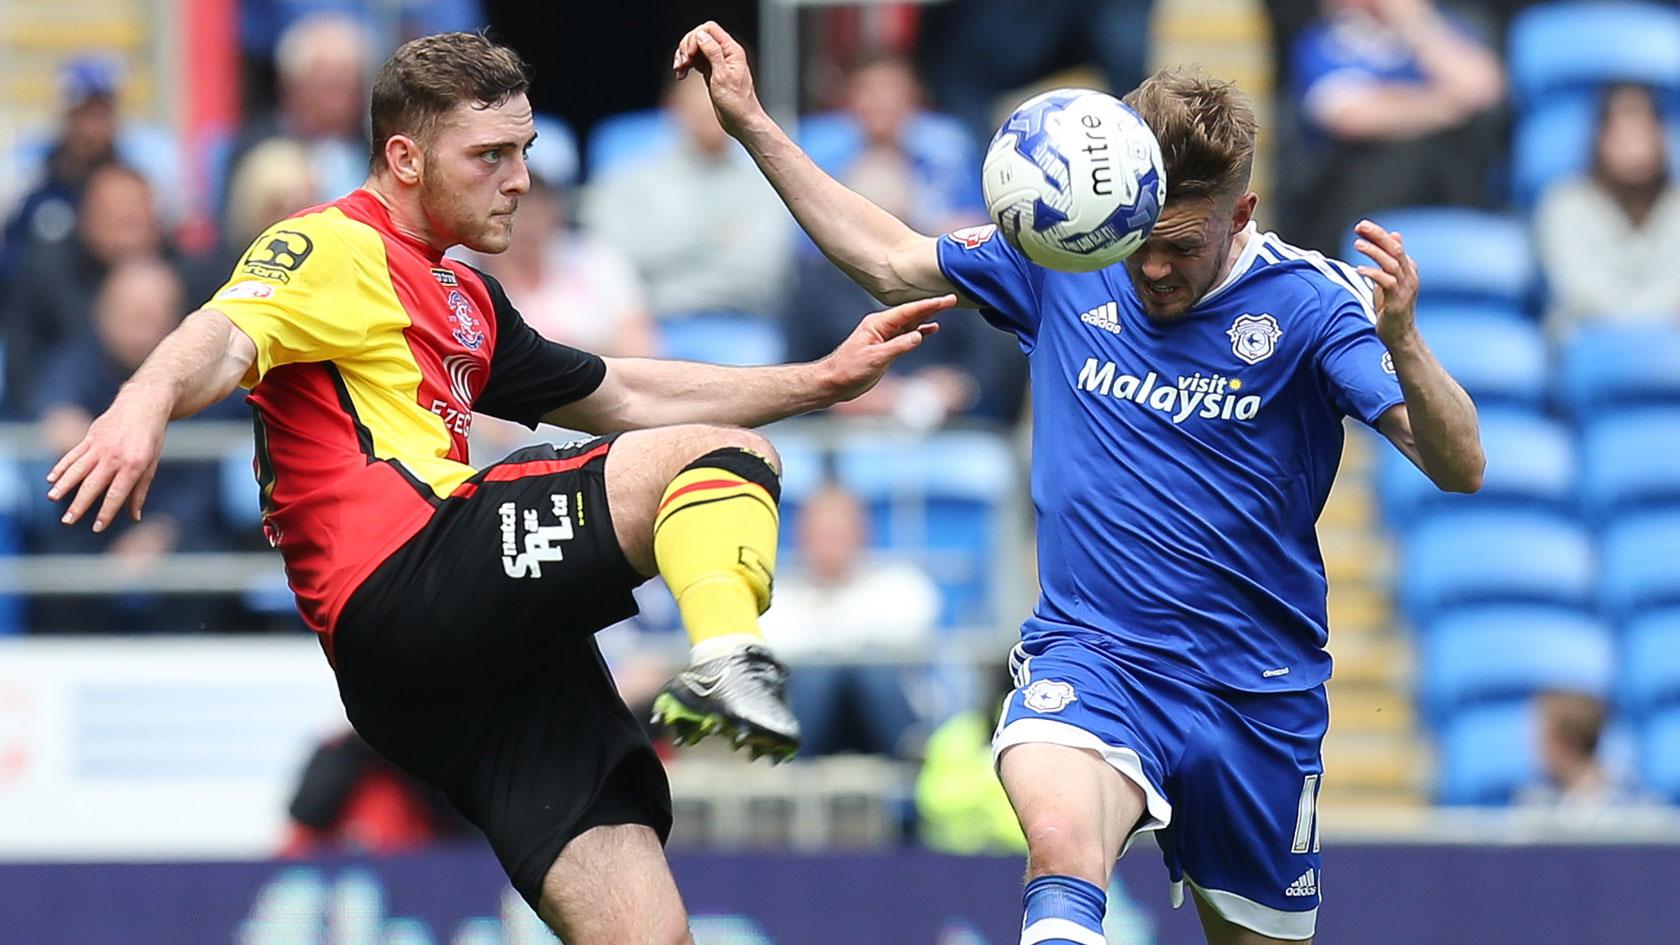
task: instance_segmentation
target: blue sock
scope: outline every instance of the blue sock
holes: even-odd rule
[[[1103,889],[1085,880],[1066,875],[1049,875],[1030,881],[1025,888],[1023,930],[1019,945],[1104,945],[1103,922],[1106,909],[1106,895]]]

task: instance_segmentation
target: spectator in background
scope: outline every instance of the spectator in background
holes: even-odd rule
[[[252,149],[269,140],[291,140],[306,150],[317,190],[310,204],[336,198],[360,186],[366,176],[370,150],[366,126],[370,40],[360,21],[346,14],[326,12],[303,17],[287,27],[276,48],[275,61],[278,85],[277,110],[244,130],[233,145],[227,167],[238,168]]]
[[[721,128],[702,84],[672,82],[665,93],[665,109],[680,134],[671,146],[640,161],[601,172],[585,197],[580,218],[586,230],[602,235],[632,261],[646,286],[650,310],[657,320],[711,311],[765,314],[780,310],[792,244],[791,220],[777,196],[737,144]]]
[[[571,227],[567,195],[533,174],[529,191],[520,198],[517,228],[508,251],[494,255],[475,255],[474,261],[498,280],[527,323],[548,339],[611,357],[648,357],[657,355],[657,338],[640,279],[624,254],[597,235]],[[472,445],[482,460],[498,459],[515,449],[535,442],[538,434],[519,424],[482,415],[474,419]]]
[[[181,277],[167,262],[148,256],[118,260],[97,287],[91,334],[67,342],[50,352],[34,394],[35,412],[48,452],[61,452],[75,445],[146,356],[177,324],[186,303]],[[165,463],[151,484],[145,518],[138,523],[122,515],[104,532],[59,528],[55,519],[46,520],[31,545],[34,551],[44,553],[105,553],[113,556],[115,568],[142,571],[170,552],[215,550],[222,544],[214,530],[216,471],[212,463]],[[176,597],[167,600],[131,595],[122,597],[36,598],[31,626],[34,633],[192,630],[213,622],[213,602]]]
[[[939,605],[938,589],[924,572],[908,563],[866,562],[869,534],[867,511],[857,496],[832,483],[819,489],[801,505],[797,529],[798,569],[777,576],[776,605],[762,618],[765,637],[789,664],[788,701],[803,728],[802,756],[813,757],[848,750],[903,757],[914,753],[907,737],[918,720],[905,685],[913,674],[903,663],[903,657],[923,658],[932,642]]]
[[[1500,133],[1495,112],[1504,95],[1503,69],[1494,52],[1463,22],[1443,14],[1428,0],[1323,0],[1323,18],[1298,35],[1293,51],[1291,85],[1307,141],[1308,186],[1297,212],[1292,242],[1331,253],[1339,252],[1355,220],[1389,207],[1424,204],[1479,206],[1486,202],[1485,179]]]
[[[1680,269],[1672,265],[1671,249],[1680,243],[1680,195],[1670,175],[1667,135],[1657,101],[1649,88],[1620,84],[1607,90],[1602,102],[1589,171],[1581,177],[1553,185],[1541,198],[1535,214],[1535,239],[1550,297],[1546,313],[1547,328],[1554,338],[1564,340],[1587,321],[1660,322],[1680,326]]]
[[[26,410],[34,403],[38,372],[45,353],[55,346],[80,339],[87,333],[95,293],[113,266],[125,260],[170,255],[148,182],[136,171],[122,164],[106,163],[90,174],[77,214],[75,231],[66,240],[35,244],[26,255],[6,295],[0,328],[4,334],[7,366],[5,382],[7,408],[14,413]],[[205,291],[197,299],[208,298],[208,289],[194,281],[195,288]]]
[[[1004,114],[1018,102],[998,99],[1058,70],[1085,64],[1095,66],[1111,91],[1118,96],[1140,85],[1145,75],[1153,0],[966,0],[960,3],[930,6],[925,14],[922,55],[930,85],[941,108],[962,119],[982,149],[996,131]]]
[[[995,770],[991,740],[1005,700],[1014,688],[1013,680],[1004,664],[986,668],[983,698],[977,706],[942,723],[929,738],[913,793],[920,819],[920,840],[931,849],[952,854],[1026,853],[1026,839]]]
[[[285,138],[275,138],[258,144],[248,152],[234,169],[229,183],[225,225],[222,232],[222,258],[216,268],[222,272],[234,272],[254,241],[273,223],[316,203],[319,192],[308,150],[298,142]]]
[[[291,824],[279,854],[284,858],[298,858],[329,853],[367,853],[383,855],[412,851],[440,841],[471,835],[474,829],[454,810],[445,794],[422,783],[382,758],[353,731],[319,744],[305,766],[288,807]]]
[[[0,244],[0,285],[4,283],[32,243],[58,243],[69,237],[75,225],[76,210],[90,177],[99,166],[115,160],[118,117],[119,66],[113,60],[97,57],[84,57],[70,61],[61,72],[63,114],[57,134],[44,159],[41,180],[22,197],[13,215],[6,222]]]
[[[1539,751],[1544,782],[1523,792],[1518,801],[1528,806],[1577,809],[1599,808],[1627,804],[1638,800],[1606,770],[1598,755],[1601,737],[1607,720],[1607,707],[1601,699],[1584,693],[1551,691],[1542,693],[1537,698],[1540,718]]]

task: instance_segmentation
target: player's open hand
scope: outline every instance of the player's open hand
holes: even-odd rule
[[[703,76],[720,123],[730,134],[737,135],[746,119],[763,111],[756,95],[745,49],[714,21],[707,21],[687,33],[677,45],[672,66],[677,78],[682,81],[693,69]]]
[[[894,361],[918,347],[924,339],[938,331],[938,325],[930,320],[956,304],[956,296],[948,294],[903,304],[866,316],[848,338],[819,363],[836,402],[850,400],[873,388]]]
[[[74,491],[74,498],[60,521],[67,525],[79,522],[96,503],[100,503],[92,526],[95,533],[106,529],[126,505],[133,519],[139,522],[143,504],[157,469],[169,413],[167,408],[139,397],[119,398],[115,404],[91,424],[85,436],[56,463],[46,479],[51,484],[47,495],[55,502]]]
[[[1387,231],[1370,220],[1357,223],[1355,248],[1368,257],[1375,264],[1359,266],[1357,271],[1373,283],[1377,333],[1385,343],[1395,342],[1406,336],[1415,326],[1415,314],[1419,283],[1419,272],[1415,261],[1405,253],[1401,234],[1396,231]]]

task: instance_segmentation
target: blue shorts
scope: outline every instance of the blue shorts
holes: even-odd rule
[[[1132,835],[1155,830],[1173,884],[1174,906],[1181,904],[1186,881],[1227,921],[1277,939],[1305,939],[1313,934],[1320,897],[1320,860],[1315,801],[1322,774],[1321,742],[1328,726],[1328,703],[1323,685],[1300,692],[1260,693],[1209,689],[1131,662],[1075,638],[1038,639],[1017,646],[1010,660],[1016,688],[1005,705],[993,743],[994,759],[1015,743],[1051,743],[1094,750],[1144,791],[1147,809]]]

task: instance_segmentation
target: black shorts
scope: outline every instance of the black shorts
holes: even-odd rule
[[[666,839],[673,819],[666,773],[644,731],[619,695],[593,638],[595,632],[637,612],[630,591],[644,580],[623,557],[608,512],[604,468],[611,437],[562,448],[542,446],[522,450],[479,472],[457,495],[441,502],[431,522],[380,566],[352,595],[334,631],[334,656],[340,690],[351,724],[366,741],[398,766],[440,789],[489,839],[516,889],[535,907],[543,878],[565,844],[591,826],[645,823]]]

